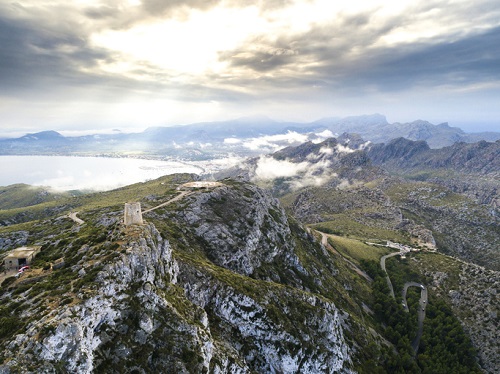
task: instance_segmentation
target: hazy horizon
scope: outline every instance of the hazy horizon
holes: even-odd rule
[[[202,121],[194,123],[178,123],[138,128],[115,128],[87,129],[55,130],[51,128],[38,129],[33,132],[16,131],[4,132],[0,128],[0,139],[15,138],[30,134],[47,131],[55,131],[66,137],[75,137],[89,135],[117,134],[122,133],[126,133],[131,134],[136,133],[140,133],[151,127],[164,127],[187,126],[199,123],[209,122],[222,122],[255,117],[265,117],[271,120],[279,123],[284,122],[300,123],[305,124],[327,118],[337,118],[333,116],[318,118],[312,121],[288,121],[276,119],[265,115],[251,115],[242,117],[209,121]],[[447,122],[433,123],[423,118],[419,118],[409,122],[399,121],[391,121],[387,119],[388,123],[409,123],[420,120],[426,121],[434,125],[438,125],[442,123],[446,123],[451,127],[457,127],[461,129],[466,133],[491,132],[500,132],[500,128],[492,128],[489,126],[484,126],[476,124],[461,126]],[[356,117],[359,115],[347,116],[350,117]],[[359,116],[368,115],[366,114],[360,114]]]

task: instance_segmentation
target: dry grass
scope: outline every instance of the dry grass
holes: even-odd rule
[[[357,263],[362,259],[366,260],[370,260],[379,261],[380,257],[390,252],[387,248],[383,247],[379,247],[368,245],[358,240],[346,238],[341,236],[329,235],[329,243],[339,252],[344,256],[348,258]]]

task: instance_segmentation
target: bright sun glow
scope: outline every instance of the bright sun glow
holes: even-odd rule
[[[93,36],[92,40],[94,44],[117,51],[138,64],[146,62],[164,70],[183,74],[200,74],[212,71],[221,71],[224,66],[218,59],[218,53],[236,47],[264,21],[259,17],[257,8],[251,7],[242,9],[227,9],[217,8],[209,12],[202,13],[193,11],[188,21],[168,20],[157,23],[139,25],[127,31],[108,31]],[[127,66],[119,62],[104,66],[109,70],[121,73],[132,69],[132,66]]]

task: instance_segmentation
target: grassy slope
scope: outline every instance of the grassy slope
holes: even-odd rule
[[[61,198],[57,200],[45,202],[32,206],[27,206],[9,209],[0,209],[0,222],[5,221],[9,222],[9,227],[5,228],[0,227],[0,232],[11,231],[17,227],[12,224],[18,224],[17,229],[26,229],[26,222],[41,220],[56,215],[62,215],[67,214],[72,211],[86,211],[105,208],[122,209],[125,202],[137,201],[141,202],[143,209],[158,205],[163,202],[167,201],[178,193],[174,190],[178,185],[193,180],[191,175],[187,174],[177,174],[163,177],[155,180],[142,183],[138,183],[110,191],[91,193],[79,196]]]
[[[306,194],[305,204],[311,206],[307,209],[314,214],[310,216],[299,211],[297,212],[306,223],[313,223],[308,219],[314,220],[316,216],[321,216],[321,222],[311,226],[323,232],[339,235],[347,235],[354,238],[373,241],[388,240],[410,244],[410,239],[407,233],[393,228],[399,223],[398,210],[390,205],[387,197],[379,190],[372,190],[380,181],[372,181],[361,186],[339,189],[324,187],[309,188],[288,194],[281,198],[283,206],[291,211],[295,210],[296,201],[300,201],[299,205],[304,203],[304,199],[300,197],[302,193]]]
[[[330,236],[329,241],[335,249],[341,253],[345,257],[358,264],[362,259],[367,260],[379,261],[382,256],[390,252],[390,250],[384,247],[379,247],[368,245],[358,240],[347,238],[340,236]]]
[[[401,243],[409,243],[408,236],[403,234],[399,231],[370,226],[364,225],[354,220],[347,214],[337,214],[330,220],[316,224],[310,226],[322,232],[348,236],[354,239],[363,240],[367,240],[377,242],[389,240]]]
[[[4,187],[0,187],[0,209],[10,209],[21,208],[41,204],[47,202],[52,202],[66,198],[70,196],[70,193],[66,192],[61,192],[51,191],[49,188],[32,186],[24,184],[15,184]]]

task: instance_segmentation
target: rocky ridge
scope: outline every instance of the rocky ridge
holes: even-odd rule
[[[334,118],[327,118],[314,122],[318,125],[321,125],[335,133],[341,134],[345,132],[352,133],[357,133],[367,140],[377,143],[387,142],[393,139],[402,137],[414,141],[424,141],[432,148],[439,148],[449,146],[455,143],[460,142],[474,143],[482,140],[495,141],[499,139],[497,133],[466,133],[459,128],[450,126],[447,122],[435,125],[425,120],[417,120],[405,123],[389,123],[384,115],[377,114],[348,117],[342,119]]]
[[[438,149],[430,149],[426,142],[422,141],[414,141],[402,138],[397,138],[385,144],[375,144],[368,147],[368,154],[370,158],[375,164],[383,166],[390,169],[440,169],[453,170],[461,172],[471,172],[484,175],[491,173],[498,173],[500,169],[500,141],[492,142],[481,141],[476,143],[469,144],[465,143],[457,143],[451,146]]]
[[[465,195],[481,204],[487,204],[498,210],[500,198],[500,191],[498,187],[498,181],[500,177],[500,141],[492,142],[482,141],[470,144],[462,143],[457,143],[451,146],[438,149],[431,149],[422,141],[414,141],[401,138],[390,141],[386,144],[376,144],[368,147],[367,152],[373,163],[393,173],[405,176],[414,180],[426,181],[442,185],[454,191]]]

